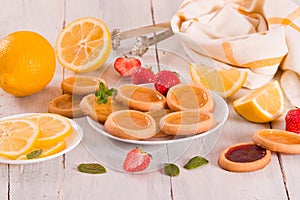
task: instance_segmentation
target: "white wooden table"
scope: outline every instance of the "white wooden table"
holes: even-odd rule
[[[0,200],[38,200],[47,199],[51,200],[92,199],[173,199],[177,200],[216,199],[246,200],[254,199],[295,200],[300,199],[300,174],[299,170],[300,156],[272,153],[271,163],[262,170],[246,173],[233,173],[222,170],[217,164],[218,156],[223,149],[236,143],[251,141],[252,134],[257,130],[265,128],[284,128],[284,122],[283,118],[274,123],[258,124],[248,122],[239,116],[232,108],[232,100],[244,94],[242,90],[233,97],[226,99],[229,107],[229,117],[225,125],[220,138],[214,148],[206,157],[209,161],[209,164],[195,170],[188,171],[181,168],[180,176],[170,178],[159,170],[144,174],[128,174],[117,171],[106,166],[107,174],[95,175],[79,173],[76,168],[80,163],[89,162],[101,162],[92,155],[82,143],[69,153],[51,160],[34,164],[22,165],[0,164]],[[48,1],[43,0],[0,0],[0,36],[2,37],[11,32],[23,29],[36,31],[43,35],[55,46],[56,37],[64,25],[79,17],[88,16],[94,16],[106,22],[110,29],[118,28],[122,30],[169,21],[179,7],[181,0],[55,0]],[[0,90],[0,117],[21,113],[36,112],[47,112],[47,103],[53,98],[61,94],[60,83],[64,78],[72,74],[57,64],[56,73],[51,83],[40,93],[22,98],[16,98]],[[183,49],[177,39],[173,37],[163,42],[159,43],[158,47],[172,51],[185,56]],[[85,132],[84,137],[88,137],[88,131],[92,131],[88,124],[84,121],[81,125]],[[180,166],[190,155],[185,155],[176,164]]]

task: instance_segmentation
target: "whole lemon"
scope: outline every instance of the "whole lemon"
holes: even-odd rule
[[[15,96],[26,96],[34,94],[45,88],[52,79],[54,75],[56,67],[55,52],[51,45],[44,37],[37,33],[29,31],[18,31],[10,34],[3,38],[0,42],[0,87],[6,92]]]

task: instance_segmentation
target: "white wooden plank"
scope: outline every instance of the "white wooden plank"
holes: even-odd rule
[[[122,160],[120,160],[119,155],[124,153],[121,147],[114,147],[111,142],[111,149],[104,149],[103,142],[100,140],[105,140],[102,135],[89,126],[83,126],[87,123],[86,119],[76,119],[84,128],[86,134],[83,140],[83,145],[81,145],[73,151],[66,155],[66,169],[64,181],[61,186],[63,189],[60,194],[62,199],[95,199],[96,197],[100,197],[104,199],[118,199],[121,197],[128,199],[137,199],[141,198],[146,199],[170,199],[170,193],[168,192],[170,187],[170,181],[168,177],[162,176],[161,172],[157,171],[152,173],[132,175],[120,171],[122,168]],[[80,173],[76,168],[81,163],[95,163],[95,162],[103,165],[107,171],[105,174],[95,175]],[[73,193],[75,186],[77,193]],[[102,151],[108,154],[103,155]],[[118,166],[118,170],[113,170]],[[87,153],[86,148],[91,154]],[[100,158],[98,154],[102,154]],[[77,183],[76,185],[69,183]]]
[[[7,200],[8,200],[8,196],[9,188],[8,190],[9,180],[8,182],[9,176],[8,169],[8,165],[4,164],[0,164],[0,199]]]
[[[0,27],[0,33],[7,34],[19,30],[28,30],[37,32],[44,36],[54,47],[56,38],[59,30],[59,23],[61,23],[63,12],[63,2],[58,0],[49,2],[47,1],[41,1],[35,0],[33,1],[2,1],[1,3],[3,11],[1,14],[0,23],[5,25]],[[2,110],[1,114],[4,116],[18,113],[33,112],[47,112],[48,108],[48,103],[52,98],[61,93],[59,89],[62,76],[61,67],[57,66],[56,73],[52,80],[45,89],[38,93],[27,97],[17,98],[3,92],[2,106]]]
[[[253,172],[245,173],[241,173],[227,172],[219,167],[217,161],[222,150],[234,144],[242,142],[250,142],[254,131],[267,127],[267,125],[261,124],[253,124],[246,121],[237,115],[234,111],[231,106],[230,100],[228,99],[230,110],[229,118],[224,127],[221,137],[211,153],[205,157],[209,160],[209,165],[190,171],[182,169],[182,176],[172,179],[172,186],[174,193],[174,199],[180,199],[184,198],[191,199],[199,199],[199,197],[206,199],[231,199],[235,200],[242,199],[287,199],[278,161],[276,154],[272,154],[272,160],[264,169]],[[181,166],[194,155],[192,154],[185,156],[180,162]]]
[[[156,24],[166,22],[170,22],[171,18],[174,16],[177,11],[182,1],[178,0],[170,1],[165,1],[153,0],[153,4],[154,12],[153,11],[154,16],[154,20]],[[159,48],[166,49],[175,53],[187,59],[188,59],[184,50],[183,47],[178,39],[174,35],[157,44],[158,49]],[[170,9],[165,9],[166,7]]]
[[[150,1],[146,1],[132,0],[128,2],[124,0],[120,1],[99,1],[91,0],[84,2],[80,0],[74,0],[70,1],[66,1],[66,17],[65,21],[66,25],[75,19],[86,16],[91,16],[96,17],[105,22],[111,32],[114,29],[119,28],[122,32],[133,28],[150,25],[153,23],[152,21]],[[121,42],[121,50],[125,49],[129,49],[134,46],[135,38],[132,38]],[[118,52],[111,52],[111,54],[107,61],[108,64],[113,61],[116,57],[122,54],[119,50]],[[98,76],[101,72],[101,68],[100,70],[84,74],[85,75]],[[65,77],[73,76],[77,74],[75,74],[69,70],[65,70]]]
[[[56,37],[60,27],[61,21],[57,19],[62,19],[62,6],[57,7],[64,2],[54,0],[50,3],[44,0],[40,1],[33,0],[33,1],[24,0],[22,1],[15,0],[9,1],[5,1],[1,0],[1,9],[0,20],[1,24],[0,31],[1,36],[19,30],[29,30],[37,32],[41,34],[49,40],[51,44],[55,44]]]
[[[183,170],[182,165],[195,155],[197,155],[197,151],[192,151],[183,155],[178,162],[178,165],[181,166],[182,172],[181,176],[172,179],[173,197],[179,199],[185,198],[190,199],[199,199],[200,195],[204,199],[272,199],[287,199],[280,167],[276,154],[273,154],[271,162],[263,169],[258,171],[246,173],[235,173],[222,170],[217,163],[219,155],[223,149],[234,144],[242,142],[250,142],[253,134],[257,130],[265,128],[268,128],[268,124],[256,124],[248,122],[236,114],[231,105],[231,101],[244,93],[241,90],[236,96],[227,99],[230,110],[229,118],[225,125],[220,138],[218,142],[211,153],[206,156],[210,162],[207,166],[191,171]]]
[[[56,193],[52,191],[60,191],[55,183],[61,179],[63,170],[62,163],[63,157],[59,158],[46,162],[29,165],[7,165],[1,164],[1,184],[0,199],[56,199]],[[36,0],[30,1],[17,1],[1,1],[1,13],[0,22],[2,25],[0,29],[1,37],[9,33],[19,30],[28,30],[37,32],[44,36],[54,47],[56,38],[58,34],[59,28],[62,21],[63,12],[63,2],[58,0],[52,1],[40,1]],[[4,116],[21,113],[36,112],[48,112],[48,102],[57,95],[61,94],[60,85],[62,78],[62,72],[60,67],[57,67],[55,76],[47,87],[39,93],[27,97],[17,98],[0,90],[0,110],[1,116]],[[7,170],[9,166],[9,171]]]
[[[146,0],[142,1],[138,0],[113,0],[109,1],[104,1],[103,6],[103,18],[111,30],[116,28],[120,28],[121,31],[130,30],[128,29],[135,28],[152,24],[151,7],[150,0]]]
[[[296,186],[300,184],[300,172],[299,174],[296,168],[295,170],[295,166],[297,166],[300,161],[300,156],[298,155],[290,155],[280,154],[280,158],[282,159],[282,168],[285,177],[284,181],[286,181],[286,185],[289,197],[291,200],[298,199],[300,195],[299,188]],[[294,108],[288,100],[287,100],[286,104],[286,108],[285,112],[282,117],[278,120],[272,123],[272,127],[276,129],[285,130],[285,121],[284,117],[288,111],[289,110]],[[300,5],[300,0],[293,0],[299,5]]]
[[[88,0],[84,1],[80,0],[66,0],[65,14],[65,18],[66,24],[67,24],[76,19],[87,16],[96,17],[102,20],[103,18],[103,2],[102,0],[98,1],[94,0]]]
[[[10,195],[9,193],[10,199],[22,199],[26,200],[39,199],[57,199],[58,194],[61,188],[60,187],[62,181],[64,177],[63,172],[63,162],[61,157],[58,158],[54,159],[40,163],[25,165],[10,165]]]
[[[182,0],[166,1],[156,0],[152,0],[153,4],[154,11],[153,11],[155,23],[158,23],[169,22],[173,16],[177,11],[179,7],[183,1]]]
[[[130,175],[115,171],[110,164],[105,162],[106,160],[99,159],[93,150],[101,149],[101,141],[99,142],[99,137],[94,139],[97,134],[87,123],[84,119],[76,119],[82,126],[85,131],[83,144],[72,152],[66,155],[66,165],[65,182],[62,183],[61,199],[94,199],[101,196],[104,199],[118,199],[122,197],[133,199],[137,199],[143,197],[143,199],[168,199],[172,196],[168,193],[170,186],[170,182],[168,177],[162,177],[160,170],[150,174],[152,176],[144,175]],[[103,1],[103,3],[89,1],[89,5],[82,5],[82,1],[72,2],[72,6],[67,2],[66,17],[67,21],[85,15],[98,17],[104,21],[109,27],[118,28],[125,28],[127,29],[152,24],[150,6],[149,1],[116,1]],[[82,174],[75,169],[79,164],[85,162],[98,162],[104,165],[107,169],[107,174],[97,175]],[[113,52],[108,60],[109,64],[119,53]],[[99,70],[88,74],[99,76],[102,70]],[[76,186],[77,193],[74,193],[74,185],[69,183],[84,183]],[[96,142],[97,145],[93,148],[91,142]],[[83,6],[83,9],[75,9],[74,6],[79,7]],[[73,73],[66,71],[66,75],[70,75]],[[133,12],[137,13],[137,15],[127,14]],[[92,152],[90,155],[85,148]],[[91,157],[95,155],[97,159]],[[139,188],[137,191],[135,188]]]
[[[242,142],[247,142],[251,141],[252,135],[256,130],[264,128],[269,128],[268,124],[257,124],[248,122],[237,114],[233,109],[231,105],[232,100],[244,95],[246,91],[241,91],[231,98],[226,99],[229,105],[230,111],[229,119],[225,125],[220,138],[217,143],[212,152],[206,156],[210,162],[208,165],[198,169],[190,171],[183,169],[183,165],[200,151],[200,146],[198,150],[194,148],[189,149],[176,163],[181,169],[181,175],[178,177],[172,178],[172,189],[174,199],[269,199],[273,198],[278,199],[287,199],[280,167],[276,154],[273,154],[271,163],[265,168],[256,172],[242,173],[234,173],[225,171],[220,168],[217,163],[218,157],[222,150],[234,144]],[[179,54],[189,59],[186,55],[182,47],[176,37],[171,38],[158,44],[158,47],[173,50]],[[164,3],[161,1],[155,1],[158,5]],[[268,191],[267,193],[263,191]]]
[[[280,158],[282,162],[282,170],[284,174],[285,178],[284,181],[286,181],[286,185],[288,192],[288,194],[291,200],[299,198],[300,194],[297,184],[300,184],[300,175],[296,167],[300,161],[300,157],[299,155],[295,155],[279,154]],[[285,117],[287,113],[290,109],[294,109],[294,108],[288,100],[286,100],[286,108],[284,114],[277,120],[273,122],[272,123],[272,128],[274,129],[285,130]]]
[[[287,199],[280,167],[277,156],[273,153],[271,163],[264,169],[255,172],[245,173],[233,173],[225,171],[219,168],[217,161],[220,151],[230,145],[240,142],[250,141],[254,131],[264,128],[268,128],[268,124],[254,124],[246,121],[235,113],[231,106],[229,119],[225,126],[220,139],[213,150],[207,157],[211,163],[193,171],[187,171],[182,168],[184,163],[197,152],[197,145],[183,154],[181,158],[175,161],[181,170],[180,176],[171,179],[160,170],[150,174],[132,175],[118,172],[107,166],[107,173],[100,175],[82,174],[76,170],[77,165],[84,162],[102,162],[88,152],[83,144],[79,145],[75,150],[65,155],[66,161],[62,157],[41,163],[21,166],[9,165],[0,164],[0,199],[96,199],[101,197],[105,199],[117,199],[121,197],[125,199]],[[158,23],[169,20],[175,12],[181,1],[164,0],[166,1],[152,0],[147,1],[133,0],[129,1],[123,0],[100,1],[96,0],[83,1],[79,0],[65,0],[67,8],[64,8],[64,1],[15,0],[7,1],[1,0],[0,26],[0,37],[17,29],[30,29],[41,33],[54,45],[58,33],[62,27],[63,21],[68,22],[82,16],[94,16],[104,20],[111,29],[119,27],[123,30],[148,25],[154,21]],[[45,90],[35,95],[23,98],[16,98],[0,90],[0,116],[4,116],[18,113],[31,112],[47,112],[47,104],[49,100],[61,93],[60,83],[63,78],[62,68],[58,65],[55,77]],[[300,196],[298,188],[300,178],[295,166],[299,163],[298,156],[281,155],[290,199],[296,199]],[[158,47],[173,51],[184,56],[185,54],[179,42],[174,37],[159,44]],[[283,121],[272,122],[273,128],[283,128]],[[86,122],[81,122],[87,135],[92,131]],[[153,7],[154,16],[151,16],[151,2]],[[110,61],[118,54],[113,52]],[[99,76],[101,70],[92,73]],[[123,43],[127,48],[131,43]],[[66,75],[73,74],[66,71]],[[231,97],[227,102],[231,104]],[[244,93],[240,93],[234,98]]]

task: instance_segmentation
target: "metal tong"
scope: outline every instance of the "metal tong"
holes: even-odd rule
[[[163,23],[137,28],[123,32],[120,31],[120,29],[116,29],[112,30],[111,34],[112,40],[112,44],[113,50],[117,50],[120,46],[121,45],[121,41],[130,38],[136,37],[136,41],[133,47],[129,52],[130,55],[134,55],[142,57],[147,51],[149,47],[149,46],[153,45],[174,35],[169,22],[165,22],[167,23]],[[153,35],[155,36],[149,37],[145,36],[151,33],[155,34]],[[156,32],[162,32],[160,33],[156,34],[158,33]]]

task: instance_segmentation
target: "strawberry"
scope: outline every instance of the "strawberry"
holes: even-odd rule
[[[120,57],[115,60],[114,65],[115,70],[120,73],[123,77],[128,77],[132,75],[137,69],[141,67],[141,61],[138,59],[137,58],[124,56],[125,57]]]
[[[300,134],[300,108],[296,108],[296,109],[289,110],[285,117],[286,126],[286,130],[292,132],[299,134]]]
[[[136,84],[153,83],[155,79],[155,75],[153,71],[149,68],[144,67],[138,68],[134,74],[132,76],[132,83],[135,84]]]
[[[136,147],[136,148],[130,151],[127,155],[123,164],[123,169],[128,172],[136,172],[141,171],[145,169],[149,166],[151,160],[151,156],[150,154],[146,152],[142,152],[142,151],[140,148]]]
[[[159,91],[161,94],[166,95],[169,89],[170,88],[175,85],[180,83],[180,80],[176,73],[168,70],[165,70],[158,72],[155,77],[155,81],[154,85],[157,91]]]

